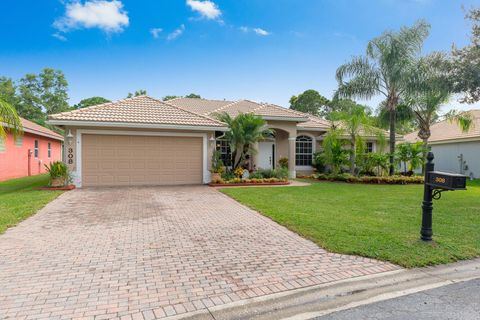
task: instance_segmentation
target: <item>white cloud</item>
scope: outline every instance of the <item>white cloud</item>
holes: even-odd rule
[[[53,37],[61,41],[65,41],[68,39],[65,36],[57,32],[57,33],[52,34]]]
[[[263,36],[267,36],[271,34],[271,33],[263,29],[259,28],[254,28],[253,31],[258,35]]]
[[[203,1],[199,0],[187,0],[186,3],[192,10],[197,12],[203,17],[207,19],[213,20],[216,19],[221,16],[222,13],[218,7],[214,2],[207,0]]]
[[[182,35],[185,29],[185,27],[183,23],[181,26],[169,34],[168,33],[167,40],[173,40],[177,38]]]
[[[153,37],[153,38],[157,39],[158,38],[160,34],[163,30],[162,28],[154,28],[150,29],[150,32]]]
[[[258,35],[261,36],[266,36],[271,35],[271,32],[269,32],[261,28],[252,28],[244,26],[240,26],[242,27],[239,27],[239,30],[245,33],[253,32]]]
[[[91,0],[84,3],[77,1],[71,2],[66,4],[66,10],[65,15],[54,22],[54,27],[63,32],[67,32],[73,29],[90,28],[98,28],[108,33],[123,31],[124,27],[129,26],[129,18],[127,13],[123,8],[122,2],[118,0],[106,1],[108,0]]]

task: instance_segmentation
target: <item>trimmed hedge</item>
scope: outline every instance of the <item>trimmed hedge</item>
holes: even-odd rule
[[[252,178],[246,179],[234,178],[234,179],[217,181],[216,184],[241,184],[245,183],[254,184],[271,183],[284,182],[288,182],[288,179],[270,178]]]
[[[400,175],[392,176],[363,176],[359,177],[346,173],[342,174],[332,175],[320,174],[314,174],[309,177],[310,178],[323,181],[339,181],[351,183],[379,184],[424,184],[424,176],[398,176]]]

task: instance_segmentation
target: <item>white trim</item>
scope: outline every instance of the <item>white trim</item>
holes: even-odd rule
[[[290,141],[294,140],[292,141],[296,141],[296,138],[298,137],[289,137],[288,140]]]
[[[307,127],[297,126],[297,131],[305,130],[306,131],[322,132],[326,132],[329,131],[329,128],[319,128],[317,127],[313,128],[313,127],[311,128]]]
[[[80,129],[76,129],[76,151],[75,164],[76,170],[72,174],[74,184],[81,189],[82,185],[82,134],[89,134],[112,135],[126,135],[149,136],[168,136],[175,137],[173,136],[190,137],[202,137],[203,152],[202,150],[203,163],[202,165],[203,169],[202,180],[205,185],[211,181],[210,171],[208,169],[208,140],[207,133],[199,133],[165,132],[130,131],[112,130],[100,130]]]
[[[107,127],[130,128],[138,128],[161,129],[190,130],[207,131],[225,131],[229,128],[225,127],[209,126],[181,125],[158,124],[138,123],[126,123],[112,122],[90,121],[83,121],[61,120],[48,120],[47,123],[53,125],[75,126],[84,127],[82,126],[93,127]]]
[[[460,143],[469,142],[473,142],[480,141],[480,137],[471,137],[469,138],[456,138],[452,139],[428,142],[429,145],[450,144]],[[420,140],[415,140],[418,141],[422,141]]]
[[[316,151],[316,137],[313,135],[308,133],[300,132],[298,134],[297,132],[297,137],[295,139],[295,149],[296,147],[296,139],[301,136],[306,136],[311,138],[312,140],[312,158]],[[294,159],[295,163],[295,167],[296,171],[306,171],[313,170],[313,166],[297,166],[296,163],[296,159]],[[296,151],[295,154],[296,156]]]

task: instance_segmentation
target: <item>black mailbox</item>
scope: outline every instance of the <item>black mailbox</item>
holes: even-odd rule
[[[428,173],[428,179],[427,184],[433,189],[456,190],[466,190],[466,182],[467,178],[465,175],[436,171],[432,171]]]

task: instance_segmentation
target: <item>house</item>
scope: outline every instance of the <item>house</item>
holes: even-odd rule
[[[263,118],[275,133],[274,137],[258,143],[258,152],[254,157],[253,162],[257,168],[274,168],[282,157],[289,158],[289,174],[294,177],[297,172],[312,172],[312,154],[320,148],[322,135],[326,133],[330,125],[327,121],[307,114],[267,103],[259,103],[247,100],[231,101],[182,98],[166,101],[162,101],[146,96],[140,96],[49,116],[49,123],[64,128],[66,134],[65,149],[67,163],[77,186],[158,185],[195,184],[210,182],[210,163],[213,152],[217,148],[226,158],[229,152],[227,142],[221,139],[227,128],[225,124],[215,119],[214,114],[226,111],[232,116],[242,113],[252,113]]]
[[[459,126],[454,122],[447,120],[442,121],[432,125],[430,129],[431,135],[428,142],[435,157],[434,161],[435,165],[435,169],[445,171],[464,174],[472,178],[480,178],[480,110],[471,110],[473,117],[473,124],[468,132],[463,132]],[[405,135],[405,141],[413,143],[421,140],[418,136],[418,131]]]
[[[5,140],[0,139],[0,181],[27,176],[40,174],[46,172],[44,164],[49,164],[50,162],[57,161],[62,159],[62,147],[63,137],[51,130],[25,119],[21,118],[21,122],[23,127],[23,134],[14,137],[10,132]]]

